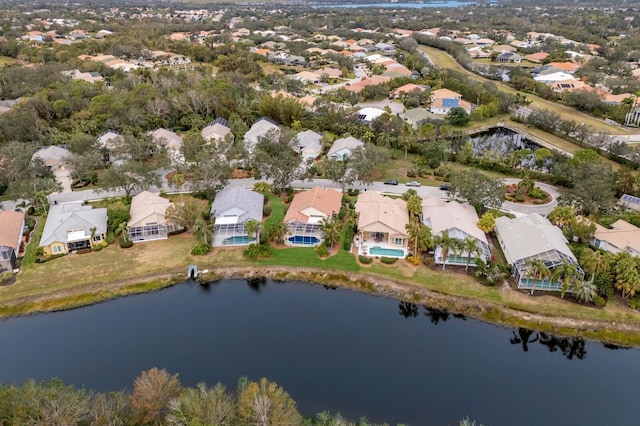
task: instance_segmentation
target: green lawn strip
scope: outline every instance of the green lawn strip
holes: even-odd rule
[[[338,253],[325,259],[320,259],[316,254],[313,248],[305,248],[293,247],[274,250],[273,258],[260,259],[257,263],[261,265],[274,265],[317,268],[338,270],[354,272],[358,272],[361,268],[356,261],[355,256],[335,246],[334,250]]]
[[[24,267],[35,264],[36,257],[35,252],[38,248],[46,219],[46,216],[40,216],[36,218],[36,225],[34,229],[31,234],[31,238],[29,243],[26,247],[25,253],[21,261],[21,267]]]
[[[265,230],[267,230],[276,223],[281,220],[283,220],[285,215],[284,210],[284,203],[282,199],[278,196],[271,194],[266,194],[265,197],[269,199],[269,204],[272,209],[271,215],[266,219],[265,224]]]

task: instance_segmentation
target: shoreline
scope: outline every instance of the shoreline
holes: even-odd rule
[[[318,268],[275,266],[214,266],[206,273],[201,272],[198,281],[213,282],[222,279],[247,279],[264,277],[278,281],[301,281],[342,288],[382,297],[386,297],[460,314],[489,323],[509,327],[522,327],[566,337],[579,337],[589,340],[615,345],[640,347],[640,324],[595,320],[586,320],[560,316],[556,317],[514,309],[501,303],[477,299],[473,297],[448,294],[436,291],[420,285],[387,278],[364,272],[349,272]],[[188,280],[184,273],[170,272],[111,283],[96,283],[78,288],[62,290],[40,296],[27,296],[0,304],[0,320],[16,317],[68,310],[92,305],[121,297],[131,296],[160,290]]]

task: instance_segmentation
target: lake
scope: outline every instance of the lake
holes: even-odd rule
[[[180,374],[182,384],[192,386],[202,381],[211,385],[221,381],[234,390],[237,379],[244,374],[254,381],[264,376],[278,383],[297,401],[300,412],[310,416],[322,411],[340,412],[354,421],[363,415],[376,422],[405,423],[412,425],[456,425],[465,415],[486,425],[599,425],[636,424],[637,385],[640,381],[640,351],[636,349],[609,349],[600,344],[575,339],[559,338],[520,329],[512,330],[381,297],[302,283],[279,283],[268,280],[225,280],[205,286],[188,282],[154,293],[124,298],[76,310],[29,317],[9,319],[0,324],[0,383],[19,384],[30,378],[43,381],[57,376],[66,383],[102,391],[116,390],[130,386],[141,371],[156,367]]]
[[[372,7],[387,8],[400,9],[423,8],[434,8],[438,7],[443,8],[469,6],[475,6],[476,2],[468,2],[452,0],[446,0],[439,2],[411,3],[352,3],[318,4],[313,6],[317,8],[368,8]]]

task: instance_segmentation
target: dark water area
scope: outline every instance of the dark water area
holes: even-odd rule
[[[72,311],[5,320],[0,325],[0,383],[20,384],[30,378],[45,380],[57,377],[68,383],[104,392],[129,387],[141,371],[156,367],[180,374],[183,385],[223,383],[233,389],[242,374],[254,381],[264,376],[278,383],[297,401],[300,412],[309,416],[321,411],[339,412],[354,420],[364,415],[371,421],[417,425],[456,425],[465,416],[487,425],[637,425],[637,391],[640,380],[640,351],[636,349],[609,349],[598,343],[551,336],[522,329],[508,329],[394,300],[309,284],[262,281],[225,280],[203,287],[195,283],[181,284],[159,292],[120,299]]]

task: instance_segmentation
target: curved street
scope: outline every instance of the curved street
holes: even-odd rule
[[[442,198],[448,198],[448,192],[432,186],[408,187],[404,184],[394,185],[388,185],[381,182],[375,182],[369,185],[358,183],[348,186],[362,191],[371,190],[383,193],[400,195],[410,189],[414,189],[419,195]],[[106,191],[87,190],[81,191],[54,193],[49,196],[50,204],[60,204],[72,202],[87,202],[100,200],[105,198],[122,196],[126,195],[124,191]],[[505,201],[502,206],[503,210],[518,214],[527,214],[535,212],[546,216],[557,204],[557,199],[559,192],[557,188],[547,184],[536,182],[536,186],[549,193],[553,199],[550,203],[543,205],[526,205]],[[314,179],[312,180],[297,180],[291,183],[292,187],[307,189],[316,186],[321,186],[325,188],[341,188],[341,186],[327,179]],[[251,189],[258,180],[251,178],[243,179],[230,179],[228,186],[240,186]],[[176,192],[164,181],[161,190],[168,193]],[[519,179],[504,179],[505,184],[519,183]],[[155,188],[156,192],[161,189]]]

